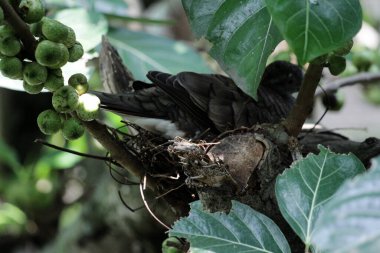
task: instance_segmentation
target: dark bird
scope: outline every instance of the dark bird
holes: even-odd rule
[[[213,135],[229,130],[245,126],[246,127],[261,123],[277,123],[287,115],[294,103],[293,92],[297,91],[301,84],[303,77],[303,73],[299,67],[287,62],[278,61],[267,66],[258,89],[258,97],[257,101],[245,93],[235,84],[233,80],[223,75],[211,74],[199,74],[191,72],[183,72],[173,75],[157,71],[149,71],[147,76],[151,83],[133,80],[132,76],[125,68],[115,49],[104,38],[102,52],[100,58],[100,66],[103,78],[103,84],[112,93],[94,92],[100,99],[102,108],[126,115],[126,119],[148,130],[159,133],[168,138],[176,136],[191,137],[196,137],[206,131]]]

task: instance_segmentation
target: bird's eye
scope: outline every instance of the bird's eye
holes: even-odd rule
[[[368,138],[365,140],[365,142],[368,146],[369,145],[373,145],[377,143],[378,141],[376,138],[372,137]]]

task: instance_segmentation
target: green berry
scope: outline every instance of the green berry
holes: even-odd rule
[[[36,85],[32,85],[28,84],[24,79],[23,83],[23,87],[26,92],[30,94],[37,94],[41,92],[44,86],[44,84]]]
[[[67,40],[69,32],[69,28],[67,26],[56,20],[45,17],[42,21],[42,32],[43,36],[49,40],[55,42],[63,43],[63,42]]]
[[[42,21],[41,21],[39,22],[38,22],[30,24],[30,30],[33,35],[37,37],[41,37],[42,35]]]
[[[174,237],[168,237],[170,238],[165,239],[163,243],[162,244],[162,253],[179,253],[183,252],[182,248],[182,244],[178,238]]]
[[[368,49],[364,49],[357,52],[353,53],[352,61],[355,67],[360,71],[368,71],[371,66],[375,60],[375,53]]]
[[[68,48],[70,48],[74,46],[76,42],[76,36],[74,31],[71,27],[67,27],[68,29],[68,35],[66,39],[62,43]]]
[[[380,105],[380,87],[378,83],[374,83],[376,84],[370,84],[365,86],[364,89],[364,93],[367,100],[371,103],[376,105]]]
[[[22,19],[27,23],[34,23],[39,21],[43,18],[45,14],[45,10],[43,4],[41,0],[21,0],[20,4],[19,5],[19,13]]]
[[[53,93],[52,100],[52,104],[56,111],[61,112],[65,112],[65,113],[74,111],[77,108],[78,104],[79,97],[76,91],[73,87],[69,86],[65,86],[60,88]]]
[[[344,57],[340,56],[339,56],[334,55],[329,58],[329,67],[328,65],[329,70],[332,75],[336,76],[342,73],[346,68],[346,60]]]
[[[77,109],[76,108],[77,115],[81,120],[85,121],[89,121],[93,120],[97,118],[99,113],[100,99],[96,96],[92,94],[88,93],[84,94],[79,97],[79,101]]]
[[[79,95],[81,95],[87,92],[89,88],[89,85],[86,76],[80,73],[78,73],[71,76],[68,81],[68,84],[74,88],[75,88]]]
[[[2,39],[10,36],[15,35],[15,33],[13,29],[10,25],[6,24],[7,25],[1,25],[0,28],[0,39]]]
[[[5,37],[0,39],[0,52],[2,55],[9,56],[14,56],[18,54],[20,52],[21,48],[21,44],[19,40],[15,36],[11,35],[12,36]]]
[[[0,62],[0,70],[3,76],[13,79],[21,79],[23,75],[23,65],[20,59],[16,57],[3,57]]]
[[[48,90],[52,92],[53,92],[60,88],[64,86],[64,79],[62,75],[62,70],[60,69],[51,69],[49,70],[48,71],[48,76],[46,82],[44,83],[44,87]]]
[[[69,62],[74,62],[78,60],[83,56],[84,52],[83,46],[78,42],[74,42],[76,43],[70,48],[69,49]]]
[[[26,82],[31,85],[39,85],[43,83],[47,80],[48,72],[46,67],[41,65],[36,62],[30,62],[25,65],[23,72],[23,77]]]
[[[335,93],[328,93],[324,95],[323,94],[322,101],[323,105],[327,108],[332,111],[340,111],[344,104],[344,95],[340,92],[339,91]]]
[[[83,135],[85,131],[85,130],[81,122],[78,120],[74,118],[69,118],[63,122],[62,131],[64,138],[68,140],[73,140],[77,139]]]
[[[353,41],[351,38],[349,41],[345,43],[342,47],[338,49],[333,51],[334,54],[340,56],[344,56],[348,54],[351,50],[353,46]]]
[[[38,63],[39,63],[44,66],[46,66],[50,68],[59,68],[65,65],[67,62],[69,58],[69,54],[68,50],[64,45],[60,43],[56,43],[48,40],[45,40],[40,42],[37,46],[35,53],[35,57]]]
[[[39,128],[41,132],[47,135],[50,135],[55,133],[59,131],[61,127],[61,119],[59,114],[55,111],[51,109],[49,109],[40,113],[37,118],[37,123]]]
[[[328,59],[328,55],[326,54],[324,55],[322,55],[312,60],[312,63],[315,64],[324,66],[326,63]]]

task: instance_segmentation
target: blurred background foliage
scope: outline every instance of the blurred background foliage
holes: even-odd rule
[[[29,95],[21,91],[23,83],[0,77],[0,252],[44,252],[48,253],[75,252],[160,252],[161,242],[165,238],[164,229],[154,221],[144,209],[134,212],[129,211],[121,202],[118,195],[119,188],[127,203],[132,207],[142,206],[137,186],[125,186],[117,182],[130,175],[123,172],[112,174],[120,180],[114,180],[107,165],[102,161],[89,159],[46,147],[33,141],[39,137],[52,144],[80,152],[105,156],[106,152],[88,134],[73,142],[66,142],[59,133],[47,138],[38,131],[36,120],[38,113],[50,106],[51,93]],[[92,89],[100,88],[101,82],[97,67],[97,59],[102,34],[106,35],[119,52],[125,63],[137,79],[146,80],[145,74],[151,69],[172,73],[183,71],[193,71],[205,73],[222,72],[217,64],[204,53],[210,47],[204,40],[194,41],[179,0],[45,0],[48,14],[74,29],[86,52],[82,60],[68,64],[63,68],[65,77],[78,72],[88,75]],[[347,102],[338,112],[329,113],[322,123],[328,128],[346,128],[343,132],[356,140],[371,135],[379,137],[380,120],[373,116],[380,104],[380,82],[368,85],[352,87],[339,91]],[[349,76],[362,71],[380,72],[379,36],[380,20],[380,3],[370,0],[364,1],[365,23],[361,32],[357,37],[355,46],[348,57],[347,70],[340,76]],[[286,45],[281,44],[269,60],[294,60],[294,56]],[[121,125],[121,118],[112,114],[103,114],[104,120],[116,127]],[[321,115],[323,110],[322,103],[317,99],[313,122]],[[324,83],[334,79],[325,72]],[[351,130],[358,127],[366,127],[368,131]],[[156,212],[165,218],[165,208]]]

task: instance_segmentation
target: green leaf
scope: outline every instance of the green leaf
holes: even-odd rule
[[[380,167],[378,164],[376,168],[370,170],[370,171],[351,180],[342,185],[331,200],[326,205],[316,223],[312,239],[314,247],[320,252],[326,252],[343,253],[356,252],[375,253],[379,252],[380,244],[380,177]]]
[[[84,51],[88,51],[100,44],[102,35],[106,34],[108,30],[108,23],[106,19],[102,14],[95,12],[89,11],[83,8],[72,8],[70,9],[65,9],[61,11],[57,12],[53,19],[55,19],[70,27],[75,31],[76,35],[76,39],[83,45]]]
[[[233,79],[242,90],[256,99],[256,92],[270,54],[282,39],[281,35],[275,26],[267,10],[264,0],[247,0],[243,1],[229,0],[182,0],[183,5],[194,33],[199,37],[203,36],[212,43],[213,47],[211,48],[210,53],[218,62],[221,66]]]
[[[341,47],[359,31],[362,23],[362,14],[359,0],[294,0],[290,1],[278,0],[265,0],[274,21],[286,40],[297,56],[299,63],[303,64],[317,57],[332,51]]]
[[[147,80],[146,75],[149,70],[156,70],[174,74],[183,71],[191,71],[204,73],[208,73],[211,71],[199,54],[190,47],[183,43],[166,38],[152,35],[142,32],[136,32],[125,30],[118,30],[109,32],[108,36],[111,43],[118,51],[124,63],[133,74],[136,79],[141,80]]]
[[[19,171],[22,167],[22,165],[20,164],[18,156],[15,150],[8,145],[4,141],[0,139],[0,164],[6,165],[8,166],[15,172]]]
[[[248,206],[235,201],[232,202],[232,209],[228,215],[219,212],[215,213],[203,212],[201,203],[198,201],[192,203],[189,217],[183,218],[176,222],[173,227],[169,232],[169,236],[174,236],[183,237],[190,241],[191,248],[191,252],[216,252],[220,253],[243,252],[290,252],[289,246],[284,236],[274,222],[265,216],[255,211]]]
[[[28,220],[26,214],[20,209],[16,206],[9,203],[3,203],[5,202],[1,203],[0,204],[0,234],[9,234],[18,235],[24,231],[26,225]]]
[[[275,189],[277,199],[281,213],[297,234],[304,242],[309,247],[311,243],[311,239],[315,226],[315,222],[324,206],[346,179],[351,178],[360,173],[365,171],[364,166],[358,158],[351,154],[346,155],[336,154],[326,148],[319,146],[320,152],[318,155],[310,154],[305,158],[296,162],[280,176],[278,176]]]

